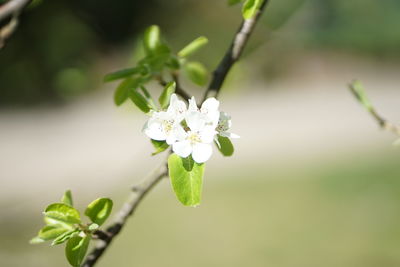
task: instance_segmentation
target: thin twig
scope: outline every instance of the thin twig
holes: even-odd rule
[[[175,92],[176,94],[180,96],[186,101],[192,97],[181,87],[178,77],[178,74],[174,73],[171,74],[174,80],[176,85]],[[167,84],[167,82],[161,77],[156,78],[161,86],[166,86]]]
[[[82,267],[91,267],[95,265],[98,260],[103,254],[109,246],[111,242],[119,233],[129,217],[131,216],[146,194],[164,177],[168,175],[168,170],[166,162],[164,160],[162,164],[152,175],[142,181],[140,185],[133,188],[129,198],[117,214],[113,222],[107,229],[104,234],[102,233],[98,235],[99,239],[96,244],[95,248],[89,253]],[[223,82],[232,66],[239,58],[241,53],[245,46],[249,37],[253,30],[255,25],[266,5],[269,0],[265,0],[257,13],[253,19],[243,21],[239,30],[236,34],[232,44],[222,61],[214,72],[214,77],[205,95],[204,101],[210,91],[216,92],[215,96],[217,97]],[[178,87],[177,94],[188,100],[190,97],[179,85],[177,77],[174,77]],[[165,81],[159,79],[160,84],[165,85]]]
[[[23,9],[23,8],[27,6],[31,0],[11,0],[0,6],[0,22],[11,17],[12,17],[10,21],[4,26],[0,29],[0,50],[4,45],[6,40],[13,34],[16,29],[18,25],[18,20],[19,16]]]
[[[128,219],[133,213],[136,209],[139,204],[144,197],[160,180],[168,175],[167,168],[165,161],[163,161],[161,166],[156,169],[152,174],[142,181],[142,183],[132,188],[132,191],[129,198],[115,216],[112,224],[107,228],[105,232],[100,232],[96,234],[99,238],[94,248],[87,257],[82,267],[89,267],[94,266],[97,261],[107,249],[112,241],[119,233],[125,224]]]
[[[213,77],[211,82],[209,86],[204,95],[204,99],[205,99],[211,96],[216,96],[218,95],[225,80],[227,75],[232,67],[239,59],[253,31],[255,26],[268,3],[270,0],[264,0],[259,9],[253,18],[245,20],[243,20],[229,48],[221,61],[218,66],[213,73]]]
[[[383,129],[391,132],[397,135],[398,136],[400,136],[400,125],[397,125],[387,120],[380,115],[376,110],[369,100],[360,82],[356,81],[348,85],[350,90],[356,98],[365,108],[377,122],[379,126]]]

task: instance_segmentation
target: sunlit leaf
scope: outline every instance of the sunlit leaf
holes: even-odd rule
[[[203,177],[204,171],[204,164],[199,164],[195,162],[190,156],[186,158],[182,158],[175,154],[171,154],[168,159],[168,164],[169,174],[174,191],[178,199],[183,205],[188,206],[195,206],[199,205],[201,200],[202,184]]]
[[[73,237],[77,235],[78,235],[79,231],[78,229],[74,229],[72,230],[68,230],[70,231],[65,232],[57,237],[51,244],[52,246],[61,244]]]
[[[188,62],[184,67],[185,73],[190,80],[194,83],[200,86],[204,86],[207,82],[208,76],[208,72],[204,65],[199,62]]]
[[[90,240],[90,236],[80,237],[82,236],[75,236],[68,240],[68,241],[65,248],[65,253],[69,263],[73,266],[79,267],[83,261],[84,258],[88,248]]]
[[[70,206],[63,203],[56,203],[49,205],[44,212],[45,218],[49,218],[51,220],[45,221],[48,223],[54,225],[59,225],[57,224],[63,225],[67,224],[68,225],[77,224],[81,222],[79,213],[77,210]]]
[[[162,109],[164,109],[168,107],[170,100],[170,96],[175,92],[176,84],[174,81],[172,81],[166,84],[162,93],[159,98],[159,102],[161,106]]]
[[[111,199],[107,198],[99,198],[90,203],[87,207],[85,211],[85,215],[89,217],[93,223],[97,224],[98,226],[102,225],[109,216],[111,212],[113,205],[113,203]]]
[[[194,40],[186,46],[180,51],[178,52],[178,56],[181,57],[187,57],[195,53],[196,52],[208,43],[208,39],[206,37],[202,36]]]
[[[217,146],[220,152],[225,156],[232,156],[234,152],[234,147],[230,139],[229,138],[218,135],[218,142]]]
[[[64,194],[61,200],[61,202],[67,205],[72,207],[73,205],[73,203],[72,194],[70,190],[67,190]]]
[[[159,141],[151,139],[151,142],[156,150],[156,151],[151,154],[154,155],[155,155],[160,153],[166,150],[169,146],[165,141]]]
[[[245,19],[249,19],[253,17],[257,12],[262,3],[263,0],[246,0],[243,6],[242,10],[242,14]]]

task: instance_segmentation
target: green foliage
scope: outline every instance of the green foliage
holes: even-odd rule
[[[370,101],[367,96],[363,86],[360,81],[355,81],[349,85],[350,90],[352,91],[355,96],[359,101],[367,110],[371,111],[373,108],[373,107]]]
[[[198,62],[188,62],[184,67],[185,73],[190,80],[194,83],[200,86],[204,86],[207,82],[208,78],[208,72],[204,65],[202,63]]]
[[[128,77],[141,72],[142,70],[142,69],[138,67],[133,67],[135,68],[129,68],[120,70],[109,74],[105,75],[104,80],[104,82],[109,82]]]
[[[151,107],[151,105],[147,99],[140,93],[136,90],[129,90],[129,97],[132,101],[139,109],[145,113],[147,113],[150,111]]]
[[[217,146],[220,152],[225,156],[232,156],[234,152],[234,147],[231,141],[228,137],[225,137],[218,135],[218,139]]]
[[[67,242],[65,251],[67,259],[72,266],[79,266],[83,260],[93,233],[95,231],[103,224],[110,214],[112,209],[112,201],[107,198],[99,198],[89,204],[84,214],[87,215],[93,223],[86,224],[82,223],[78,210],[72,207],[73,205],[71,190],[67,190],[62,197],[62,203],[55,203],[51,204],[45,209],[44,216],[46,224],[39,232],[37,236],[30,240],[31,245],[53,240],[51,245],[58,245]]]
[[[194,40],[178,52],[178,56],[182,58],[184,58],[190,56],[196,52],[208,43],[208,39],[206,37],[202,36]]]
[[[166,150],[169,146],[165,141],[161,141],[153,140],[151,138],[151,142],[156,150],[156,151],[152,153],[153,156],[162,152]]]
[[[112,200],[108,198],[99,198],[90,203],[87,207],[86,212],[85,210],[85,215],[89,217],[93,223],[97,224],[98,226],[102,225],[109,216],[111,212],[113,204]]]
[[[246,0],[242,8],[242,14],[245,20],[246,19],[250,19],[254,17],[261,5],[263,1],[264,0]]]
[[[178,199],[183,205],[188,206],[196,206],[200,204],[201,199],[202,185],[204,170],[204,164],[199,164],[195,162],[190,156],[186,158],[182,158],[175,154],[171,154],[168,159],[168,164],[169,174],[171,181],[172,186],[176,195]]]
[[[69,263],[73,266],[79,267],[81,264],[84,258],[88,248],[90,240],[90,236],[83,236],[85,237],[78,236],[74,236],[68,240],[67,245],[66,243],[65,253]]]
[[[228,5],[232,6],[237,4],[245,0],[228,0]]]
[[[64,194],[61,200],[61,202],[67,205],[72,207],[73,205],[73,203],[72,194],[70,190],[67,190]]]
[[[167,84],[166,85],[162,93],[159,98],[159,102],[162,110],[168,107],[170,100],[170,96],[175,92],[176,84],[176,83],[172,81]]]

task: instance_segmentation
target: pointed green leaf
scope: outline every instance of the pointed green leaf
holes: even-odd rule
[[[246,0],[243,6],[242,10],[242,14],[245,20],[246,19],[250,19],[254,17],[261,5],[263,0]]]
[[[349,85],[350,88],[354,95],[359,101],[367,110],[371,111],[373,108],[372,104],[368,98],[363,86],[360,81],[355,81]]]
[[[151,139],[151,142],[156,150],[156,151],[152,153],[152,157],[153,156],[162,152],[166,150],[169,146],[165,141],[159,141]]]
[[[98,229],[99,227],[99,225],[95,223],[91,223],[93,224],[90,224],[88,228],[90,231],[94,231]]]
[[[170,101],[170,97],[175,91],[176,85],[177,84],[173,81],[170,82],[166,84],[168,85],[165,86],[163,91],[159,98],[159,102],[161,106],[162,109],[164,109],[168,107]]]
[[[82,236],[75,236],[70,239],[69,239],[65,248],[65,251],[66,257],[68,261],[71,265],[75,267],[79,267],[83,261],[84,258],[88,248],[90,240],[90,236],[80,237]]]
[[[229,138],[218,135],[218,140],[219,146],[217,143],[217,146],[220,152],[225,156],[232,156],[234,152],[234,147],[230,139]]]
[[[78,235],[79,231],[78,229],[74,229],[67,231],[60,235],[55,239],[53,241],[51,244],[52,246],[61,244],[73,237],[77,235]]]
[[[142,70],[142,68],[138,67],[133,67],[135,68],[130,68],[124,69],[105,75],[103,81],[105,82],[109,82],[114,81],[120,79],[126,78],[133,75],[141,72]]]
[[[186,158],[182,158],[175,154],[171,154],[168,159],[169,174],[173,188],[178,199],[183,205],[188,206],[195,206],[199,205],[201,200],[202,184],[204,169],[204,164],[199,164],[195,162],[190,156]]]
[[[42,243],[47,241],[42,239],[41,238],[37,236],[33,238],[28,242],[31,244],[37,244]]]
[[[136,88],[138,84],[138,79],[128,78],[126,79],[120,83],[116,90],[114,94],[114,101],[117,106],[119,106],[125,102],[128,98],[130,89],[135,88]]]
[[[144,43],[144,47],[147,54],[150,54],[155,51],[158,46],[159,46],[161,42],[160,37],[160,28],[156,25],[152,25],[145,30],[143,41]]]
[[[50,205],[46,208],[46,209],[44,213],[46,222],[49,224],[54,225],[70,225],[77,224],[81,223],[79,212],[75,209],[63,203],[55,203]],[[51,220],[46,220],[46,218],[50,219]]]
[[[145,113],[147,113],[150,111],[151,107],[151,105],[146,98],[141,95],[137,90],[129,90],[129,97],[132,101],[139,109]]]
[[[90,203],[87,207],[85,213],[85,215],[89,217],[93,223],[95,223],[99,225],[99,226],[103,224],[106,219],[107,219],[111,212],[113,204],[112,200],[108,198],[99,198]]]
[[[69,230],[69,229],[64,228],[59,226],[48,225],[44,227],[39,231],[38,236],[40,239],[45,240],[45,241],[54,239],[61,235]]]
[[[64,194],[61,200],[61,202],[67,205],[72,207],[73,205],[73,203],[72,194],[70,190],[67,190]]]
[[[186,46],[180,51],[178,52],[178,56],[181,57],[187,57],[195,53],[196,52],[208,43],[208,39],[206,37],[202,36],[194,40]]]
[[[204,65],[199,62],[188,62],[184,67],[185,73],[192,82],[200,86],[204,86],[207,82],[208,76],[208,72]]]

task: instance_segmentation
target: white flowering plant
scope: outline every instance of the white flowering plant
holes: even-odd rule
[[[178,200],[185,206],[196,206],[200,205],[205,164],[210,159],[215,148],[219,150],[223,156],[232,156],[234,149],[231,139],[240,138],[230,131],[232,125],[231,116],[227,113],[220,110],[220,103],[216,98],[228,73],[235,62],[238,61],[247,41],[268,1],[264,0],[227,0],[230,5],[243,2],[242,15],[243,19],[231,45],[216,69],[210,82],[208,69],[201,62],[190,60],[191,56],[208,43],[208,39],[203,36],[196,38],[175,54],[161,36],[160,27],[153,25],[145,30],[143,40],[144,57],[137,62],[136,66],[116,71],[105,76],[104,82],[120,81],[114,93],[114,102],[118,107],[129,100],[149,117],[142,129],[144,135],[148,137],[155,148],[154,155],[164,152],[169,153],[167,160],[141,183],[133,188],[128,199],[115,215],[113,222],[105,229],[101,228],[110,215],[113,204],[110,198],[98,198],[87,206],[85,214],[91,221],[86,223],[82,221],[79,211],[73,206],[71,192],[67,191],[60,202],[49,205],[43,212],[45,225],[31,241],[33,244],[52,241],[52,245],[66,244],[65,255],[70,265],[89,267],[94,266],[111,242],[119,233],[145,195],[164,177],[169,176],[173,190]],[[185,91],[180,85],[179,81],[181,74],[197,86],[204,86],[209,82],[204,98],[197,104],[196,99]],[[155,81],[163,87],[157,100],[152,96],[147,88],[148,84]],[[87,252],[93,239],[99,240],[87,257]]]

